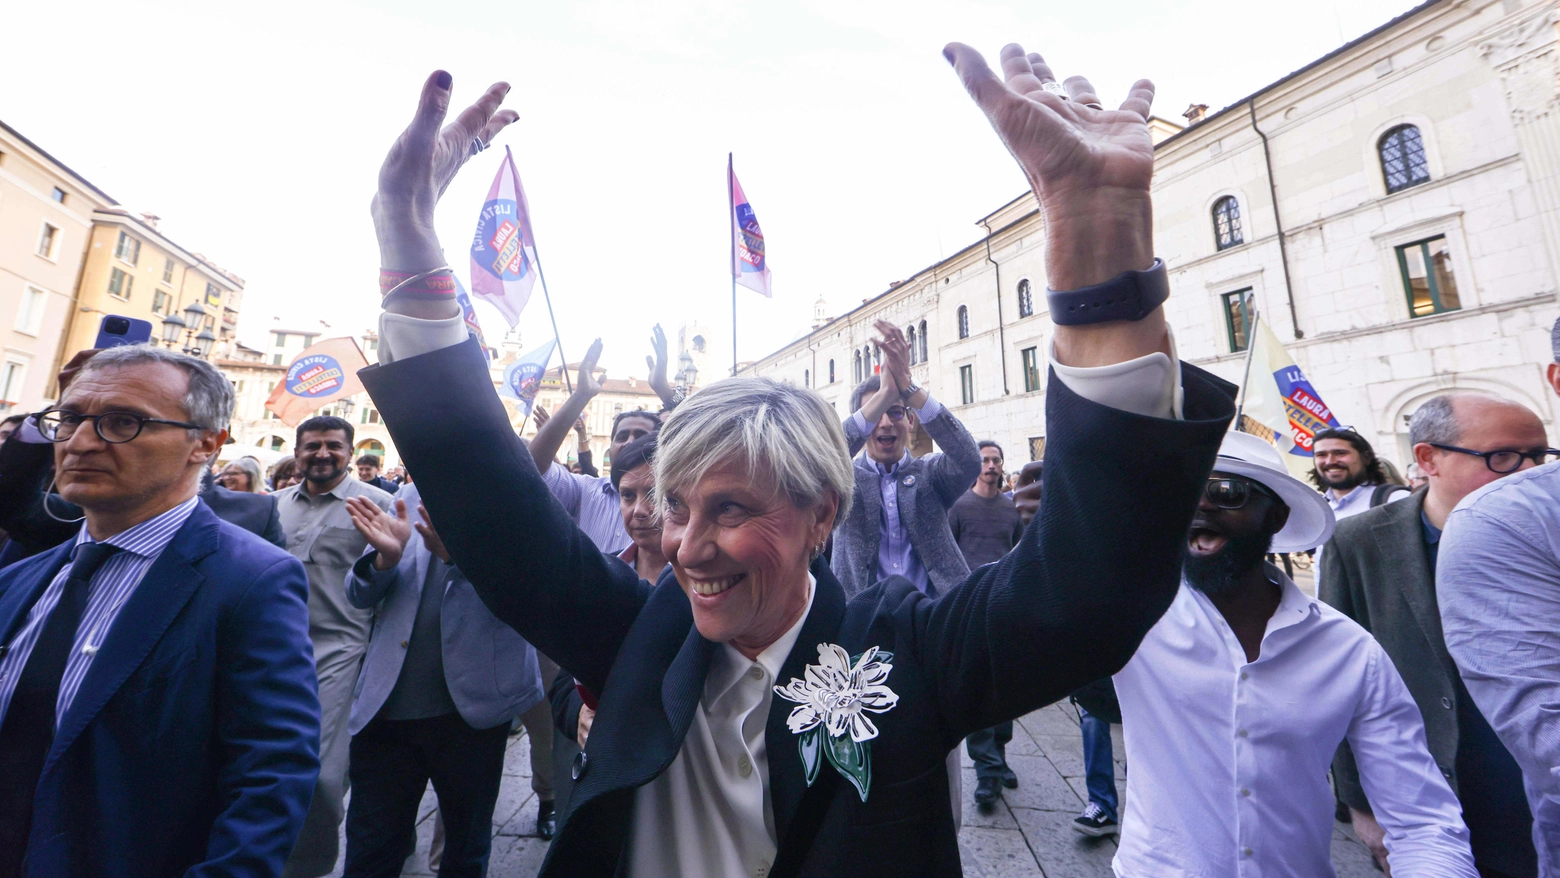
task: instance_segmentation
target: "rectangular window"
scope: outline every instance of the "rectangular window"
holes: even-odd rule
[[[162,283],[172,283],[175,266],[175,260],[170,257],[165,259],[165,264],[162,276]]]
[[[1419,317],[1459,310],[1461,306],[1456,286],[1449,248],[1445,236],[1436,237],[1396,247],[1397,258],[1411,317]]]
[[[134,278],[119,268],[112,268],[108,289],[109,294],[126,300],[130,298]]]
[[[959,372],[962,403],[966,405],[971,404],[975,401],[975,395],[972,365],[959,366]]]
[[[61,187],[53,187],[51,196],[54,201],[58,203],[65,204],[67,194]]]
[[[1025,392],[1031,392],[1039,390],[1041,386],[1037,347],[1030,347],[1022,350],[1021,353]]]
[[[1254,307],[1254,300],[1251,288],[1247,288],[1221,295],[1222,308],[1226,322],[1227,338],[1229,349],[1232,353],[1245,351],[1249,347]]]
[[[138,264],[141,242],[125,232],[120,232],[114,255],[121,260],[133,266]]]
[[[36,336],[40,331],[46,303],[46,292],[34,287],[26,287],[23,292],[14,327],[17,331],[30,335]]]
[[[59,229],[45,222],[42,227],[37,249],[37,254],[48,259],[54,258],[54,253],[59,236]]]
[[[170,297],[163,290],[157,290],[154,294],[154,301],[152,309],[154,313],[163,314],[165,308],[169,303]]]
[[[25,375],[25,364],[7,360],[0,368],[0,412],[9,412],[19,401],[23,386]]]
[[[283,356],[281,353],[273,354],[273,364],[278,366],[283,365]]]

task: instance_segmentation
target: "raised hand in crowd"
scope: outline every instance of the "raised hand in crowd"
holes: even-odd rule
[[[668,370],[669,362],[667,338],[661,326],[657,323],[652,330],[651,342],[654,356],[647,356],[646,361],[649,368],[649,383],[660,399],[664,408],[671,408],[676,405],[675,390],[668,380]]]
[[[597,364],[602,350],[602,341],[598,338],[592,344],[581,361],[573,392],[550,418],[539,421],[539,430],[530,443],[530,452],[540,471],[544,473],[549,469],[570,428],[582,415],[589,401],[601,392],[604,372],[598,372]]]
[[[433,555],[446,564],[450,563],[450,556],[441,539],[434,528],[430,515],[424,504],[418,503],[418,511],[421,521],[413,523],[413,526],[422,537],[426,546]],[[404,507],[404,502],[398,500],[398,511]]]
[[[539,430],[547,424],[550,418],[549,412],[542,406],[538,404],[533,411],[532,417],[538,429]]]
[[[918,389],[913,393],[908,392],[913,384],[910,368],[910,345],[902,330],[898,326],[883,320],[876,320],[875,325],[881,336],[876,342],[883,352],[884,358],[883,371],[892,374],[895,385],[905,403],[918,408],[925,404],[928,393],[923,389]]]
[[[434,208],[452,178],[475,152],[474,143],[487,144],[519,116],[515,111],[498,109],[511,87],[506,82],[493,83],[475,103],[463,111],[448,125],[443,125],[449,106],[452,76],[441,69],[431,74],[424,84],[414,119],[394,142],[381,167],[371,211],[381,252],[381,268],[405,272],[425,272],[447,264],[434,229]],[[461,312],[455,300],[432,300],[403,297],[384,303],[388,312],[421,318],[449,318]]]
[[[352,523],[364,538],[378,553],[372,564],[376,569],[387,570],[399,563],[412,532],[412,527],[404,501],[396,500],[394,504],[395,514],[392,515],[381,509],[368,497],[354,496],[347,499],[345,506]]]
[[[1102,283],[1130,270],[1147,270],[1154,262],[1150,190],[1154,148],[1146,125],[1155,88],[1149,80],[1139,80],[1117,110],[1105,109],[1088,79],[1074,75],[1060,84],[1042,57],[1010,43],[999,53],[1003,78],[998,78],[978,51],[961,43],[949,43],[944,54],[1027,177],[1037,197],[1046,227],[1046,262],[1050,288],[1065,291]],[[1071,366],[1103,366],[1160,351],[1170,353],[1167,330],[1161,307],[1140,320],[1058,327],[1055,342],[1058,361]]]

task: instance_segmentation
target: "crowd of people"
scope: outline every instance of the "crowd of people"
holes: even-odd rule
[[[952,43],[944,54],[1029,178],[1046,214],[1053,322],[1045,455],[1008,478],[1003,448],[973,435],[911,375],[909,342],[893,324],[878,323],[882,368],[853,391],[845,418],[813,391],[763,379],[719,380],[684,398],[665,382],[664,336],[655,330],[651,380],[664,408],[618,414],[599,474],[581,416],[599,390],[592,344],[569,398],[523,442],[492,385],[485,355],[437,278],[449,273],[431,219],[438,196],[463,163],[515,120],[500,82],[445,126],[453,80],[441,70],[426,81],[414,119],[385,158],[373,207],[385,290],[380,364],[360,373],[405,462],[389,474],[374,454],[355,458],[352,423],[322,414],[297,425],[295,453],[266,471],[251,457],[218,467],[234,402],[231,385],[206,361],[146,345],[82,352],[61,372],[58,404],[0,426],[0,876],[322,875],[397,876],[412,851],[420,801],[431,782],[439,809],[430,867],[448,877],[486,874],[506,745],[525,731],[547,875],[959,875],[960,742],[975,765],[974,805],[988,811],[1021,781],[1006,760],[1017,717],[1067,698],[1077,707],[1089,800],[1072,825],[1085,836],[1119,835],[1118,876],[1330,875],[1334,821],[1348,821],[1388,874],[1501,878],[1560,876],[1560,462],[1537,415],[1517,403],[1468,392],[1433,397],[1411,419],[1412,487],[1350,427],[1317,434],[1311,485],[1290,475],[1273,445],[1231,427],[1235,387],[1174,357],[1150,226],[1149,82],[1108,111],[1081,76],[1058,83],[1041,56],[1005,47],[999,77],[972,48]],[[1274,559],[1315,550],[1316,596],[1307,595]],[[1119,801],[1110,726],[1120,724],[1130,777]],[[1548,378],[1560,395],[1560,319]],[[556,460],[571,431],[579,441],[575,466]],[[918,436],[939,450],[912,455]]]

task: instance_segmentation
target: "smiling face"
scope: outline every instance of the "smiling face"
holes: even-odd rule
[[[345,475],[350,457],[351,447],[345,431],[340,430],[307,431],[300,436],[295,455],[303,478],[322,491],[330,489]]]
[[[216,478],[216,483],[229,490],[240,492],[248,492],[252,490],[249,474],[244,470],[235,464],[229,464]]]
[[[616,424],[608,452],[608,459],[615,459],[619,450],[628,443],[648,435],[656,430],[656,423],[649,418],[641,416],[627,416],[620,419]]]
[[[646,463],[622,475],[619,484],[620,507],[625,528],[640,552],[652,552],[659,557],[662,550],[662,529],[655,516],[653,493],[655,482],[652,465]]]
[[[1365,478],[1366,465],[1362,456],[1352,443],[1344,439],[1330,438],[1315,441],[1313,451],[1316,470],[1323,485],[1336,491],[1348,491],[1362,483]]]
[[[909,444],[911,433],[915,423],[915,414],[903,405],[895,404],[883,414],[869,436],[865,447],[870,460],[887,465],[892,465],[902,459]]]
[[[1212,501],[1206,492],[1201,496],[1188,534],[1183,569],[1188,582],[1206,594],[1215,595],[1228,593],[1238,585],[1240,577],[1262,561],[1272,542],[1272,538],[1288,520],[1289,508],[1249,479],[1215,470],[1209,480],[1229,479],[1247,483],[1249,495],[1243,506],[1235,509],[1222,508]]]
[[[771,477],[746,465],[726,464],[709,470],[699,482],[685,489],[665,491],[662,548],[692,606],[694,622],[702,636],[715,642],[730,642],[751,659],[785,633],[802,615],[808,599],[808,567],[814,547],[823,544],[832,528],[839,499],[832,494],[812,509],[799,509],[774,488]]]
[[[199,432],[162,424],[146,424],[137,438],[125,443],[106,443],[94,430],[91,422],[83,422],[69,440],[54,444],[58,494],[92,513],[131,514],[140,509],[171,507],[195,491],[202,467],[208,465],[225,437],[225,431]],[[186,371],[170,363],[144,363],[84,371],[73,380],[57,408],[81,414],[128,412],[146,417],[185,422],[190,418],[183,404],[190,383]]]
[[[371,464],[360,463],[356,465],[358,477],[360,481],[370,482],[379,476],[379,468]]]

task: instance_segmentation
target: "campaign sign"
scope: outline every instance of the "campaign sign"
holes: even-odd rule
[[[538,392],[545,364],[533,362],[521,362],[514,364],[506,378],[506,382],[517,399],[528,403],[534,400]]]
[[[742,272],[761,272],[765,270],[765,253],[764,238],[755,213],[750,204],[744,202],[736,205],[736,214],[739,232],[738,254]]]
[[[300,358],[292,364],[288,371],[285,387],[288,393],[305,398],[317,398],[330,395],[341,388],[344,372],[337,360],[331,356],[320,354]]]
[[[529,260],[520,224],[518,203],[512,199],[498,199],[486,202],[479,216],[479,224],[474,236],[472,248],[473,265],[480,267],[501,281],[516,281],[529,274]]]
[[[1313,456],[1312,448],[1315,434],[1330,427],[1339,427],[1339,422],[1317,393],[1298,367],[1291,366],[1275,371],[1274,375],[1284,402],[1294,446],[1290,453],[1306,457]]]

